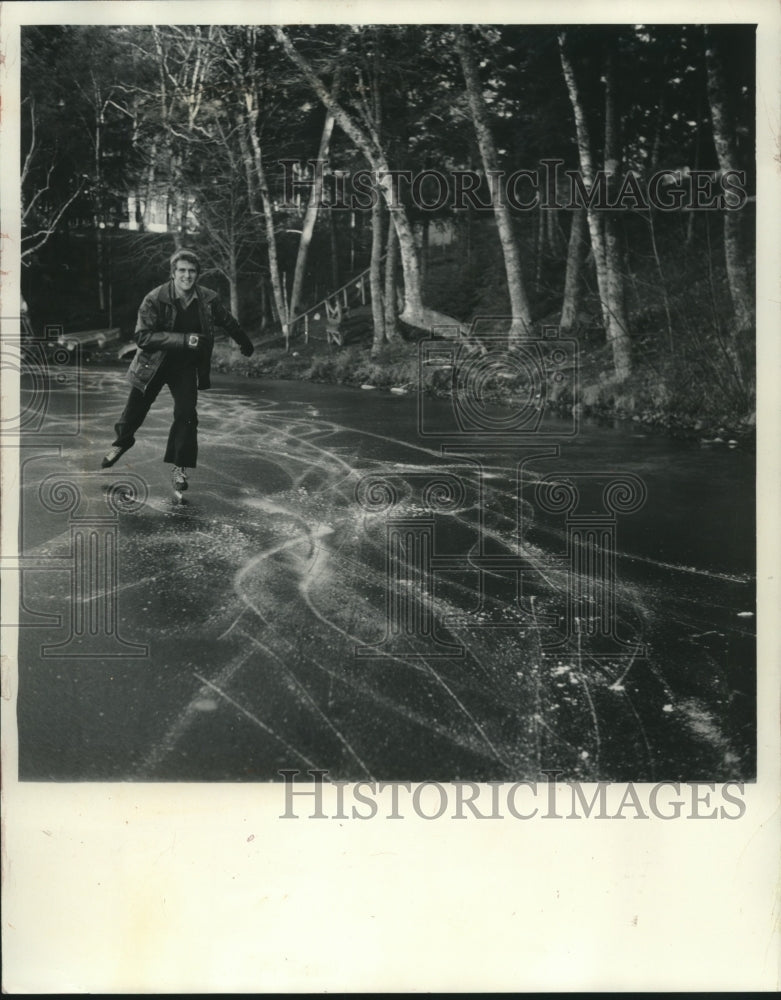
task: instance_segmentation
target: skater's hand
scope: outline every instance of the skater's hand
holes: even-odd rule
[[[253,344],[250,343],[241,347],[241,354],[246,357],[251,357],[254,353],[255,349]]]

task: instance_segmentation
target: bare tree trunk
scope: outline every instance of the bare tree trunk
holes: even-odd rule
[[[530,334],[532,325],[530,309],[524,286],[517,242],[503,184],[497,184],[493,197],[493,209],[503,253],[511,310],[511,322],[508,338],[510,343]],[[498,173],[498,159],[492,134],[488,124],[488,113],[482,94],[482,88],[474,55],[466,27],[460,26],[456,33],[456,46],[464,76],[471,115],[476,134],[486,176],[490,178]]]
[[[717,41],[712,30],[706,27],[706,54],[707,86],[714,141],[720,168],[723,172],[739,169],[736,134],[728,106],[724,69]],[[742,217],[738,211],[724,210],[724,244],[727,275],[734,315],[734,336],[737,342],[742,335],[754,327],[755,312],[753,294],[743,246]]]
[[[250,150],[250,146],[247,137],[247,130],[240,125],[237,130],[239,143],[246,182],[248,204],[252,213],[258,212],[256,190],[253,181],[253,177],[252,166],[254,158]]]
[[[620,247],[613,225],[606,221],[603,227],[600,215],[594,208],[588,207],[587,216],[602,311],[608,342],[611,347],[615,374],[619,380],[625,379],[631,371],[630,347],[625,313],[623,283],[620,265]],[[596,176],[593,164],[588,126],[572,64],[567,51],[566,35],[563,31],[559,36],[560,57],[575,120],[581,172],[586,183],[592,188]],[[610,80],[611,68],[608,64],[606,75],[606,118],[605,157],[606,171],[615,173],[617,163],[613,147],[615,139],[615,107],[612,86]]]
[[[316,168],[311,191],[304,217],[295,268],[289,308],[291,323],[295,322],[298,306],[300,300],[308,254],[319,209],[323,186],[322,171],[322,164],[327,156],[335,119],[329,110],[327,111],[318,151]]]
[[[253,154],[256,176],[261,199],[266,235],[269,270],[275,305],[286,341],[289,335],[289,320],[279,267],[273,208],[272,201],[263,163],[261,147],[257,132],[257,110],[254,94],[247,91],[245,95],[247,110],[247,127]]]
[[[229,251],[228,272],[230,303],[230,311],[237,320],[240,320],[238,285],[238,273],[237,258],[235,244],[232,244]]]
[[[154,190],[156,169],[157,151],[157,142],[153,139],[151,146],[149,157],[149,164],[146,174],[145,193],[143,205],[141,213],[141,230],[147,231],[151,221],[152,205],[154,197]]]
[[[103,240],[103,233],[99,222],[96,227],[96,269],[98,300],[98,306],[101,313],[105,311],[106,307],[105,284],[104,249]]]
[[[396,231],[391,218],[389,218],[385,263],[385,288],[384,292],[385,330],[386,339],[391,342],[400,338],[397,321],[397,273],[398,243]]]
[[[95,92],[96,110],[96,124],[94,158],[96,187],[98,194],[94,219],[96,238],[96,270],[99,308],[102,314],[106,309],[105,286],[105,273],[103,237],[103,228],[104,224],[103,214],[102,151],[102,132],[104,121],[104,116],[101,95]]]
[[[536,227],[536,237],[535,241],[536,249],[535,272],[534,287],[539,292],[541,284],[543,259],[545,254],[546,242],[546,233],[545,210],[541,208],[537,212]]]
[[[179,226],[182,242],[185,243],[188,231],[187,218],[189,204],[186,193],[183,191],[180,196],[179,210],[180,220]]]
[[[621,245],[617,230],[617,222],[613,213],[607,211],[604,218],[605,253],[609,314],[608,339],[612,349],[614,365],[618,379],[625,379],[631,372],[631,350],[626,303]],[[619,169],[619,127],[615,96],[614,54],[610,48],[607,53],[604,76],[605,86],[605,138],[604,151],[605,169],[608,175],[608,192],[612,197]]]
[[[577,319],[582,264],[585,258],[587,225],[585,209],[580,208],[573,212],[569,239],[563,300],[560,321],[560,330],[564,333],[569,332],[573,327]]]
[[[693,242],[695,225],[698,212],[690,209],[688,213],[686,228],[685,247],[690,248]],[[698,127],[696,130],[694,154],[693,159],[693,168],[696,172],[700,167],[702,135],[702,129]],[[696,119],[698,126],[702,116],[701,96],[698,100]]]
[[[555,253],[558,249],[559,243],[556,215],[557,209],[550,208],[545,211],[545,215],[547,223],[547,245],[551,253]]]
[[[383,205],[381,201],[378,197],[373,203],[371,217],[372,233],[370,275],[370,289],[373,324],[373,332],[372,353],[375,353],[385,340],[385,321],[382,291],[382,264],[381,266],[383,236],[382,231]]]
[[[620,240],[617,233],[615,219],[607,214],[604,221],[605,236],[607,285],[609,309],[608,340],[612,349],[613,362],[617,378],[622,380],[628,377],[631,371],[631,351],[626,313],[624,277],[623,277]]]
[[[261,318],[260,325],[261,331],[265,331],[268,326],[268,301],[266,281],[265,275],[261,275],[259,286],[260,292],[260,314]]]
[[[671,357],[675,352],[674,335],[671,308],[667,284],[656,240],[653,207],[649,207],[648,214],[649,232],[651,245],[659,277],[665,311],[668,336],[668,344]]]
[[[338,254],[338,243],[335,223],[334,218],[334,210],[332,206],[328,210],[329,230],[329,237],[331,256],[331,278],[332,286],[334,290],[340,286],[340,272]]]
[[[391,223],[395,227],[404,275],[405,301],[403,313],[401,318],[411,326],[430,329],[436,326],[461,325],[425,307],[423,303],[421,278],[417,250],[412,229],[405,210],[402,206],[391,207]],[[393,196],[387,193],[390,204]],[[390,182],[388,178],[388,193],[390,189]]]
[[[580,99],[573,67],[568,54],[566,44],[566,34],[562,32],[559,36],[559,45],[562,68],[574,115],[581,172],[586,183],[590,186],[594,184],[595,172],[591,155],[591,145],[588,126]],[[607,332],[609,317],[604,245],[600,217],[593,208],[587,208],[587,218],[597,278],[597,283],[604,326]]]

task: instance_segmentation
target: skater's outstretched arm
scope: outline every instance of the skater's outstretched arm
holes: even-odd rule
[[[254,353],[254,346],[248,336],[243,330],[238,322],[233,316],[228,309],[226,309],[218,299],[214,299],[212,306],[212,311],[215,323],[223,328],[229,335],[239,346],[243,355],[250,356]]]

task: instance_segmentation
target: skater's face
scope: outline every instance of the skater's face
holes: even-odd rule
[[[197,268],[191,263],[185,260],[181,260],[176,263],[174,271],[174,283],[177,293],[182,294],[189,294],[195,283],[197,276]]]

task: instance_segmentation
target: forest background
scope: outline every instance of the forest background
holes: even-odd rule
[[[227,341],[216,349],[216,366],[225,371],[447,392],[448,374],[436,368],[419,373],[417,341],[434,331],[475,349],[486,332],[503,339],[510,354],[554,327],[578,344],[581,377],[554,402],[561,407],[640,420],[683,433],[752,435],[755,416],[755,66],[753,25],[469,26],[448,25],[170,26],[41,26],[22,29],[22,291],[35,329],[58,324],[68,331],[117,326],[129,341],[142,296],[167,276],[167,259],[178,246],[194,247],[204,264],[203,282],[218,290],[261,349],[246,360]],[[660,171],[670,172],[665,198],[677,184],[690,192],[700,176],[702,198],[670,209],[629,196],[613,209],[570,205],[565,172],[577,173],[587,194],[602,182],[611,205],[630,174],[642,191]],[[539,171],[558,160],[559,186],[538,204],[522,208],[494,178],[520,170]],[[737,208],[705,196],[736,175],[745,194]],[[327,343],[327,316],[338,301],[343,347]],[[498,378],[491,389],[500,400],[525,388]],[[407,171],[419,184],[394,183],[394,171]],[[476,181],[472,197],[463,196],[466,175]],[[515,188],[528,200],[530,185]]]

